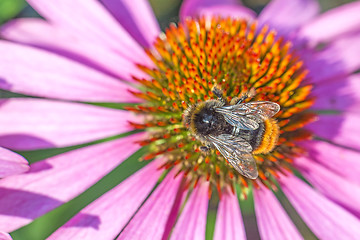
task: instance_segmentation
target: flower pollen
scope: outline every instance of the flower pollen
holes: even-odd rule
[[[240,185],[244,195],[249,184],[257,184],[261,183],[268,187],[272,187],[272,177],[277,177],[277,172],[285,170],[291,171],[293,158],[303,153],[303,149],[296,145],[296,141],[312,138],[311,133],[301,128],[306,124],[316,119],[316,114],[306,111],[315,101],[309,97],[312,88],[311,84],[305,84],[307,72],[303,67],[302,61],[294,53],[290,52],[291,44],[276,36],[276,32],[266,26],[258,30],[256,22],[251,23],[244,19],[218,18],[187,19],[184,24],[172,25],[160,36],[156,40],[152,49],[145,50],[156,66],[153,70],[141,65],[137,66],[150,76],[152,80],[144,79],[135,79],[139,84],[139,92],[132,93],[146,102],[126,109],[145,115],[145,121],[141,124],[131,123],[136,129],[144,129],[149,132],[149,138],[140,142],[143,146],[148,145],[150,153],[142,159],[149,160],[163,154],[167,160],[163,167],[170,168],[177,165],[194,186],[200,178],[207,179],[221,194],[221,189],[226,186],[233,188],[235,183]],[[280,112],[274,116],[280,129],[280,134],[276,147],[270,153],[254,154],[260,177],[255,181],[241,176],[215,148],[208,153],[203,153],[199,148],[203,145],[189,131],[183,122],[183,113],[190,106],[197,102],[201,102],[216,98],[211,90],[215,86],[221,88],[228,101],[235,97],[240,97],[254,88],[256,93],[250,101],[270,101],[278,103],[281,107]]]

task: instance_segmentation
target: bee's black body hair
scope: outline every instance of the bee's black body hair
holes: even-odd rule
[[[206,141],[206,137],[211,134],[212,136],[216,136],[224,134],[233,135],[235,127],[227,122],[222,114],[215,111],[216,107],[224,106],[224,102],[219,100],[211,100],[195,104],[185,112],[184,117],[184,121],[186,125],[190,127],[191,132],[201,141],[205,144],[207,148],[211,145]],[[259,123],[259,127],[255,130],[239,130],[236,136],[238,136],[249,142],[253,149],[255,149],[261,144],[261,140],[264,132],[265,131],[263,123]],[[203,150],[207,150],[204,147]]]

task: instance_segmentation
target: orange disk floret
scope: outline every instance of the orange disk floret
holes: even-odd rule
[[[310,96],[312,87],[307,80],[307,71],[301,59],[291,45],[267,26],[257,28],[257,23],[239,18],[202,17],[198,18],[189,18],[177,25],[173,24],[155,40],[153,46],[146,52],[155,67],[149,67],[138,64],[137,67],[149,77],[142,79],[134,79],[139,86],[138,91],[130,91],[135,96],[143,100],[141,104],[126,107],[127,110],[143,115],[144,123],[129,123],[133,128],[148,131],[148,139],[138,142],[143,146],[147,146],[149,153],[142,159],[150,160],[161,155],[166,159],[165,169],[176,165],[186,178],[192,179],[193,183],[202,177],[211,183],[218,190],[227,185],[231,186],[238,184],[243,190],[256,182],[240,175],[226,160],[218,150],[212,148],[206,153],[199,150],[203,144],[200,138],[196,138],[197,133],[193,116],[202,109],[204,101],[217,100],[212,90],[216,85],[223,90],[224,99],[230,102],[240,98],[251,89],[256,90],[250,101],[270,101],[280,105],[280,111],[275,117],[264,121],[261,135],[256,133],[257,138],[253,153],[261,181],[271,181],[271,176],[276,176],[280,169],[291,169],[292,159],[301,153],[301,149],[296,142],[311,137],[311,132],[302,127],[316,119],[316,115],[306,110],[315,102]]]

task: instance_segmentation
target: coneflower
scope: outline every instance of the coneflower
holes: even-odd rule
[[[0,51],[0,75],[3,89],[39,98],[8,98],[0,107],[1,116],[0,145],[15,150],[32,150],[92,143],[32,164],[29,172],[22,175],[9,177],[0,181],[0,231],[13,232],[74,198],[94,184],[142,147],[140,160],[148,164],[91,203],[47,238],[56,239],[205,239],[209,198],[219,199],[214,235],[214,239],[247,239],[238,200],[253,196],[259,233],[262,239],[302,239],[303,237],[276,197],[278,192],[283,193],[312,232],[320,239],[355,239],[360,236],[359,135],[359,89],[360,39],[360,6],[358,2],[342,6],[318,16],[318,4],[312,0],[273,1],[256,17],[252,11],[231,1],[184,1],[180,13],[181,22],[171,25],[161,33],[147,2],[143,1],[117,3],[111,0],[57,1],[33,0],[29,4],[46,19],[17,19],[5,25],[1,32]],[[258,179],[249,179],[238,173],[214,147],[206,154],[199,149],[203,144],[190,131],[184,120],[183,114],[190,106],[217,98],[212,91],[215,86],[221,88],[226,101],[242,97],[251,90],[255,93],[248,101],[270,101],[280,105],[280,110],[274,117],[279,128],[274,132],[265,130],[262,136],[274,145],[267,151],[259,150],[252,152],[259,174]]]

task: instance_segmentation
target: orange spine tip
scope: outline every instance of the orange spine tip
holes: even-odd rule
[[[174,109],[178,111],[179,110],[180,110],[176,102],[173,102],[172,105]]]
[[[194,167],[194,171],[197,171],[199,167],[199,164],[196,164]]]
[[[128,121],[128,122],[130,125],[131,126],[137,129],[142,129],[146,128],[146,125],[142,124],[134,123],[135,122]]]
[[[208,191],[208,199],[211,199],[212,191],[211,186],[209,186]]]
[[[263,172],[261,171],[259,171],[259,177],[263,180],[267,180],[267,179]]]
[[[220,168],[217,164],[215,167],[215,171],[218,176],[220,173]]]
[[[151,153],[146,155],[142,158],[145,160],[149,160],[153,159],[156,155],[157,154]]]
[[[235,191],[233,184],[229,184],[230,186],[231,191],[234,196],[236,194]]]
[[[196,188],[198,184],[199,180],[199,176],[195,181],[193,187],[194,188]]]
[[[209,181],[211,176],[210,172],[208,172],[206,177],[206,181]]]

